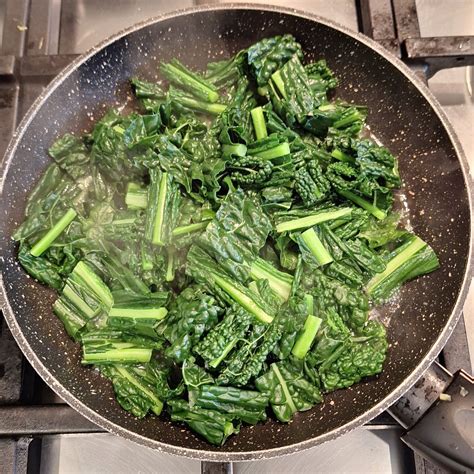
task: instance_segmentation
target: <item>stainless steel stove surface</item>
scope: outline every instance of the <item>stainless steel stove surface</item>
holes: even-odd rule
[[[14,128],[36,96],[49,81],[55,67],[59,70],[75,55],[83,52],[104,38],[129,25],[161,13],[202,3],[188,0],[0,0],[0,155]],[[14,466],[15,472],[68,473],[198,473],[207,469],[198,461],[163,454],[106,433],[93,433],[94,427],[88,423],[69,419],[69,423],[84,429],[69,429],[58,423],[58,432],[85,431],[79,434],[47,434],[32,443],[27,431],[18,441],[0,438],[0,473],[3,466]],[[439,471],[410,451],[399,439],[403,431],[387,414],[375,422],[333,441],[297,454],[277,459],[233,464],[230,468],[236,473],[390,472],[395,473]],[[457,132],[474,172],[474,109],[472,100],[472,71],[465,67],[442,70],[427,82],[441,103]],[[34,404],[57,404],[63,402],[34,376],[26,363],[20,371],[21,357],[15,345],[6,332],[1,332],[2,322],[0,318],[0,405],[15,402],[22,407]],[[474,35],[474,3],[470,0],[416,0],[421,37]],[[293,0],[291,7],[308,11],[333,20],[355,30],[369,31],[361,18],[361,10],[370,4],[373,10],[391,8],[391,1],[410,4],[414,1],[391,0]],[[464,316],[443,356],[450,370],[461,368],[471,371],[474,364],[474,292],[472,288],[465,307]],[[14,74],[6,55],[25,57],[22,76],[15,82],[8,78]],[[379,36],[387,25],[379,25],[371,31],[376,40],[384,40],[387,47],[393,47],[395,38]],[[8,384],[17,388],[9,393],[10,399],[2,399],[2,391]],[[48,415],[46,411],[31,416],[47,425]],[[288,0],[259,1],[253,3],[270,3],[289,7]],[[52,62],[44,62],[44,55],[56,55]],[[1,102],[5,96],[11,97],[11,103]],[[55,429],[45,429],[42,433],[52,433]],[[25,27],[29,31],[25,43]],[[15,377],[24,379],[23,385]]]

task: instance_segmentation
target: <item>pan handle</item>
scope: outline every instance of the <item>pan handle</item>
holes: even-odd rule
[[[408,430],[401,439],[418,454],[444,469],[450,472],[474,472],[474,378],[462,370],[452,375],[436,361],[415,385],[394,405],[388,410],[391,415]]]

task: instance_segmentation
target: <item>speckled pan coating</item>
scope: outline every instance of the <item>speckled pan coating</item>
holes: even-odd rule
[[[35,369],[58,394],[90,420],[112,432],[150,447],[170,453],[211,460],[240,460],[266,458],[295,452],[334,438],[368,421],[390,405],[413,384],[436,356],[448,338],[459,316],[467,288],[465,283],[472,278],[470,205],[472,197],[466,162],[454,133],[435,99],[405,66],[372,41],[321,18],[289,9],[240,4],[196,8],[158,17],[121,32],[78,59],[58,76],[37,100],[21,124],[8,149],[2,172],[3,197],[1,211],[3,281],[1,285],[4,313],[15,338]],[[225,58],[263,37],[287,32],[293,33],[301,43],[308,59],[324,57],[340,79],[339,96],[347,100],[370,105],[369,124],[373,132],[399,157],[410,219],[414,231],[433,246],[441,259],[441,269],[429,276],[406,285],[397,303],[383,308],[380,316],[388,323],[391,346],[383,375],[325,397],[325,403],[295,417],[292,423],[286,425],[271,421],[252,427],[245,427],[222,448],[212,447],[183,427],[151,416],[139,421],[116,404],[110,384],[92,370],[81,366],[79,347],[70,340],[50,309],[55,295],[28,277],[16,263],[16,247],[9,237],[22,219],[27,195],[48,162],[46,151],[55,138],[68,131],[83,132],[113,104],[130,106],[128,79],[135,74],[153,80],[158,61],[178,57],[186,64],[201,67],[211,58]]]

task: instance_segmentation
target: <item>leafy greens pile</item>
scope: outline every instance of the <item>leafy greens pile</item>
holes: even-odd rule
[[[204,73],[198,75],[176,60],[160,65],[164,82],[152,83],[133,77],[130,84],[142,110],[125,116],[111,109],[85,137],[66,134],[49,148],[53,160],[29,198],[25,220],[13,236],[19,243],[19,261],[30,275],[61,293],[53,308],[71,337],[82,344],[82,363],[95,366],[112,382],[119,404],[137,417],[161,413],[165,405],[173,421],[184,422],[210,442],[219,446],[244,423],[255,424],[266,419],[270,407],[278,421],[287,422],[299,411],[307,410],[323,400],[323,393],[343,388],[381,372],[388,345],[384,325],[368,317],[370,306],[386,301],[403,282],[438,268],[437,255],[423,240],[398,226],[398,216],[392,212],[393,190],[401,185],[396,159],[387,149],[362,136],[367,108],[330,99],[338,82],[324,60],[304,65],[301,47],[290,34],[262,40],[228,60],[210,63]]]

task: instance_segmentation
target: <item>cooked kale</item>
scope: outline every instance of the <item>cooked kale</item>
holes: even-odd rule
[[[192,70],[177,59],[161,64],[158,83],[132,77],[131,86],[137,101],[134,113],[110,110],[84,136],[64,135],[52,143],[49,153],[53,160],[30,195],[23,222],[15,232],[19,262],[31,276],[60,293],[52,308],[70,337],[82,345],[82,364],[98,368],[111,382],[119,404],[135,416],[160,415],[165,406],[173,422],[183,422],[209,442],[221,446],[229,436],[238,433],[242,423],[255,424],[266,419],[271,410],[282,423],[321,402],[325,392],[342,389],[381,372],[389,345],[384,325],[369,318],[369,309],[389,298],[406,281],[436,269],[440,264],[431,246],[399,225],[399,216],[393,212],[394,190],[402,185],[396,156],[363,135],[367,107],[332,99],[338,80],[324,59],[305,64],[301,46],[290,34],[262,40],[230,58],[208,64],[204,71]]]

